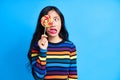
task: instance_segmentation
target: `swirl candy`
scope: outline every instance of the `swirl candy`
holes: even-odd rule
[[[53,25],[53,21],[51,17],[48,15],[46,15],[41,18],[41,22],[42,26],[43,26],[47,28],[52,26]]]
[[[46,28],[51,27],[53,24],[53,19],[49,16],[51,15],[46,15],[41,18],[41,23],[44,28],[45,26],[44,35],[46,31]]]

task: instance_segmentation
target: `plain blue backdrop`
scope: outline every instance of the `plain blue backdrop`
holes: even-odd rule
[[[28,64],[27,54],[30,44],[31,39],[36,27],[36,25],[39,13],[43,7],[50,5],[57,6],[62,12],[65,18],[67,28],[70,36],[69,37],[71,41],[73,41],[76,46],[77,50],[77,55],[78,75],[79,79],[77,80],[120,80],[120,0],[18,0],[20,1],[14,0],[0,0],[0,80],[33,80],[30,70],[30,67],[27,66]]]

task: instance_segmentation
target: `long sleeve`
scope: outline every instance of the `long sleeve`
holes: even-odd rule
[[[32,67],[32,72],[35,79],[36,80],[44,80],[44,77],[46,73],[46,54],[47,50],[40,49],[36,44],[35,45],[31,51],[31,57],[32,61],[31,59],[32,63],[31,61]]]
[[[70,57],[70,64],[69,73],[69,77],[68,75],[69,79],[67,80],[78,80],[77,73],[77,61],[76,63],[77,58],[76,49],[74,45],[71,50]]]

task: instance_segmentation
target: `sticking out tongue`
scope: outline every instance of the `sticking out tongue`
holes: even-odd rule
[[[57,32],[57,30],[55,29],[51,29],[48,31],[52,34],[56,34]]]

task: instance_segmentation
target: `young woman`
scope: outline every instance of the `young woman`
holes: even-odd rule
[[[74,44],[70,41],[69,41],[68,37],[68,33],[65,27],[65,23],[63,14],[61,13],[59,9],[54,6],[48,6],[44,8],[43,8],[39,16],[37,24],[37,27],[32,39],[28,55],[28,59],[29,58],[32,70],[32,74],[35,80],[77,80],[77,74],[76,57],[76,49]],[[53,25],[46,30],[46,35],[44,35],[44,27],[42,26],[40,21],[41,19],[44,15],[50,15],[53,20]]]

